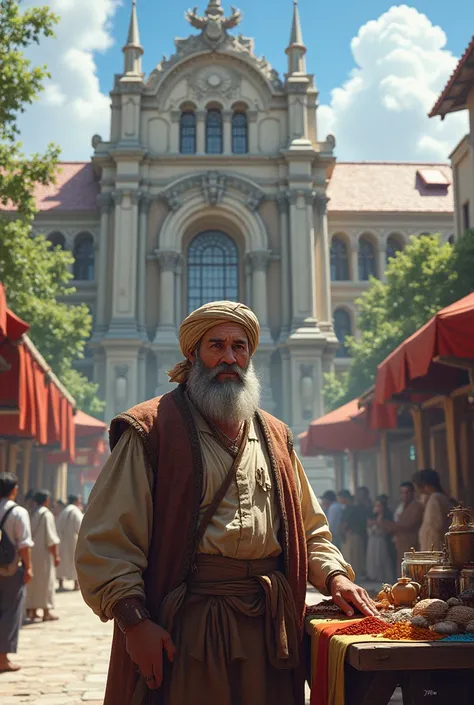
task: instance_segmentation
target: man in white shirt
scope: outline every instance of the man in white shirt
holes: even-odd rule
[[[33,543],[31,532],[30,520],[27,510],[14,503],[18,493],[18,477],[11,473],[0,473],[0,525],[16,550],[16,556],[13,562],[8,566],[0,566],[0,672],[10,672],[19,670],[20,666],[11,662],[7,654],[17,652],[19,631],[23,617],[26,585],[32,579],[31,550]]]
[[[335,492],[331,490],[327,490],[322,496],[321,500],[321,504],[326,515],[332,536],[332,541],[340,550],[342,547],[342,536],[341,532],[342,522],[342,517],[344,510],[344,505],[338,502]]]

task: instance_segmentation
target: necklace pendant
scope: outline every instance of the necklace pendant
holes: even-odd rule
[[[239,449],[236,444],[232,444],[229,449],[230,449],[231,453],[236,454],[238,453]]]

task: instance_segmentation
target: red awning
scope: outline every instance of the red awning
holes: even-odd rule
[[[436,394],[451,390],[464,382],[467,370],[474,365],[474,292],[437,313],[429,322],[406,340],[378,366],[375,394],[375,403],[382,404],[395,399],[403,399],[403,394]]]
[[[309,456],[328,455],[339,452],[367,450],[377,445],[379,438],[376,432],[367,428],[365,417],[367,412],[363,409],[359,409],[358,400],[354,400],[316,420],[311,423],[306,433],[300,436],[302,453]]]
[[[94,436],[98,436],[103,437],[107,430],[107,424],[79,410],[74,417],[74,421],[76,434],[76,438],[84,438]]]
[[[35,439],[40,445],[58,445],[70,458],[74,458],[75,442],[73,419],[74,401],[59,381],[26,334],[29,326],[7,308],[4,289],[0,283],[0,356],[2,360],[0,371],[0,435],[6,437]]]
[[[75,464],[79,466],[85,466],[96,467],[103,464],[104,457],[107,453],[107,444],[104,437],[107,430],[107,424],[79,410],[73,418],[75,437],[76,453]],[[59,450],[55,450],[48,454],[46,459],[48,463],[55,464],[68,461],[67,453],[63,452]]]

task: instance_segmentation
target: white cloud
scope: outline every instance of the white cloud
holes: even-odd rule
[[[28,55],[35,65],[47,65],[51,75],[39,100],[30,107],[20,120],[21,135],[26,152],[43,151],[49,142],[53,141],[61,147],[63,160],[87,160],[91,154],[91,137],[98,132],[106,139],[109,133],[110,111],[110,96],[101,93],[94,53],[106,51],[114,42],[111,32],[111,21],[119,4],[118,0],[43,0],[42,5],[48,5],[61,18],[55,29],[56,38],[42,41],[38,47],[30,47]],[[37,0],[28,0],[27,5],[38,5]]]
[[[412,7],[403,5],[392,7],[378,18],[363,25],[350,45],[356,65],[346,83],[331,92],[331,105],[322,105],[318,111],[319,132],[322,138],[332,132],[336,137],[338,158],[345,160],[396,160],[445,161],[453,148],[469,129],[467,115],[462,113],[448,115],[443,123],[437,118],[427,117],[458,61],[446,48],[446,35],[440,27],[433,25],[427,17]]]

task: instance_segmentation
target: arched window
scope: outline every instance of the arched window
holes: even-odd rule
[[[210,301],[223,300],[237,301],[239,292],[239,274],[238,251],[237,247],[232,239],[224,233],[219,231],[206,231],[196,236],[189,244],[187,266],[188,298],[188,311],[190,312]]]
[[[180,123],[180,153],[188,155],[196,153],[196,114],[192,111],[185,111],[181,114]]]
[[[345,281],[349,280],[349,262],[347,245],[340,237],[334,236],[332,239],[330,253],[331,277],[331,281]]]
[[[221,110],[217,109],[209,109],[207,113],[206,126],[206,152],[209,154],[221,154],[223,150],[223,131]]]
[[[362,236],[359,241],[358,265],[359,267],[359,281],[368,281],[371,276],[376,276],[376,263],[374,246],[370,240]]]
[[[53,232],[46,238],[51,244],[52,248],[59,248],[63,250],[65,249],[65,238],[63,234],[59,232]]]
[[[92,236],[88,233],[81,233],[76,237],[74,249],[74,256],[75,260],[73,269],[74,279],[76,280],[89,281],[94,281],[94,244]]]
[[[387,262],[396,256],[396,254],[402,250],[402,245],[396,237],[391,235],[387,238],[386,258]]]
[[[243,112],[239,111],[234,113],[232,119],[232,152],[235,154],[248,154],[248,126],[247,115]]]
[[[342,308],[334,310],[334,327],[336,336],[340,343],[340,345],[336,353],[336,357],[349,357],[349,351],[346,344],[346,338],[352,334],[351,316],[347,310]]]

